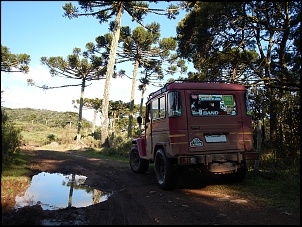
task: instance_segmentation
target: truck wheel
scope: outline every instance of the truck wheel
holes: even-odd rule
[[[174,170],[173,167],[173,160],[166,158],[165,154],[163,150],[164,149],[158,149],[155,156],[154,167],[155,173],[159,187],[165,190],[171,190],[176,186],[177,180],[178,179],[177,174]]]
[[[137,147],[133,147],[131,150],[129,157],[130,164],[131,170],[135,173],[140,173],[140,174],[144,173],[148,170],[149,166],[149,161],[144,159],[141,159],[139,155],[139,153]]]
[[[241,182],[245,179],[247,170],[247,166],[246,161],[243,161],[240,168],[238,168],[236,172],[229,174],[225,174],[221,175],[221,178],[225,181],[231,183],[237,183]]]

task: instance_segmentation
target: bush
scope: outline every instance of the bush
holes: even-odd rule
[[[53,140],[54,142],[56,138],[54,134],[49,134],[47,137],[49,143],[53,142]]]
[[[110,156],[113,156],[127,158],[131,149],[132,145],[132,139],[126,138],[122,136],[117,136],[111,135],[111,137],[109,141],[110,147],[107,147],[103,149],[103,153]]]
[[[13,154],[17,153],[21,144],[22,137],[21,134],[21,130],[15,128],[12,122],[10,122],[5,112],[1,108],[1,116],[2,146],[2,162],[11,162],[13,158]]]
[[[100,146],[101,141],[100,140],[96,140],[93,136],[86,136],[88,137],[84,137],[82,140],[82,142],[86,145],[91,148],[99,148]]]

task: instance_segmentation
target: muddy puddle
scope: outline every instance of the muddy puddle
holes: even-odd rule
[[[26,206],[31,206],[39,204],[43,210],[54,210],[62,208],[71,207],[84,207],[102,202],[107,200],[111,196],[112,192],[106,192],[91,188],[84,183],[87,177],[80,175],[73,174],[67,175],[59,173],[52,173],[42,172],[38,174],[33,176],[30,184],[24,194],[19,194],[15,199],[15,208],[17,209]]]

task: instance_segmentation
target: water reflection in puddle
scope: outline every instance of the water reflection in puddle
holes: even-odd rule
[[[51,173],[42,172],[37,175],[33,176],[30,185],[27,189],[24,195],[20,195],[16,196],[15,201],[16,203],[15,208],[20,208],[26,206],[32,206],[38,204],[40,204],[43,210],[54,210],[62,208],[71,207],[84,207],[102,202],[108,199],[108,198],[113,193],[110,193],[91,188],[83,184],[87,177],[80,175],[73,174],[65,175],[58,173],[51,174]]]

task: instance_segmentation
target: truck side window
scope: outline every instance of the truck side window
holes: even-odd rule
[[[157,99],[153,101],[152,102],[152,106],[151,104],[152,108],[152,119],[157,119],[158,117],[158,100]]]
[[[152,119],[161,119],[165,118],[166,114],[166,113],[165,96],[163,96],[159,98],[154,100],[153,102],[152,100]]]
[[[165,101],[165,96],[164,96],[160,98],[159,99],[159,118],[165,118],[166,116],[166,110],[165,106],[166,108]]]
[[[146,107],[146,111],[145,122],[148,123],[151,121],[151,112],[150,108],[151,104],[149,103]]]
[[[179,92],[175,91],[168,93],[168,116],[170,117],[181,116],[182,113],[180,100],[180,96]]]

